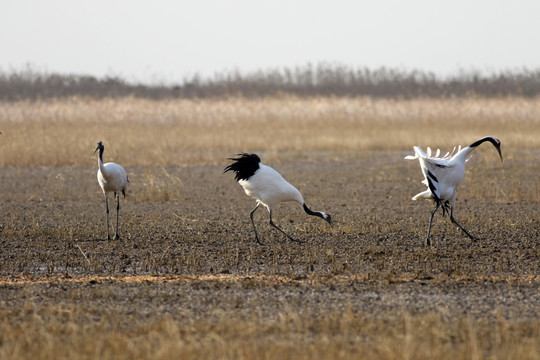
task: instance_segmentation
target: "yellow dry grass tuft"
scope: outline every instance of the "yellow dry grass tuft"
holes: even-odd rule
[[[478,319],[466,314],[457,316],[442,303],[433,311],[413,313],[396,309],[388,310],[383,317],[363,311],[351,303],[353,294],[345,292],[342,301],[328,303],[324,311],[304,305],[304,295],[309,298],[309,293],[298,292],[302,287],[316,289],[350,283],[351,279],[309,279],[292,281],[276,277],[258,277],[203,276],[166,279],[153,277],[115,278],[96,277],[73,280],[51,279],[35,282],[21,295],[28,298],[21,305],[0,309],[0,358],[13,359],[88,359],[92,358],[109,359],[217,359],[314,359],[356,358],[399,359],[439,359],[506,358],[535,359],[538,355],[540,337],[538,319],[508,320],[498,311],[491,317]],[[57,297],[55,303],[47,303],[31,295],[40,286],[44,286]],[[268,298],[269,287],[278,293],[276,298]],[[263,311],[271,300],[271,312]],[[181,307],[170,302],[184,302]],[[11,282],[9,286],[17,286],[18,282]]]

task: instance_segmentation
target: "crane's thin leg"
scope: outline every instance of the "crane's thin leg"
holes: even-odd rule
[[[106,208],[106,215],[107,233],[107,240],[110,240],[109,225],[109,214],[108,197],[106,193],[105,192]]]
[[[258,205],[250,212],[250,217],[253,228],[255,235],[255,239],[258,245],[263,245],[259,240],[256,228],[254,222],[253,218],[254,212],[258,209],[260,204],[256,204]]]
[[[454,219],[453,214],[453,207],[451,207],[450,214],[450,218],[451,222],[459,227],[472,241],[476,241],[477,239],[475,238],[468,232]]]
[[[288,239],[294,242],[301,243],[305,242],[303,241],[297,240],[293,238],[287,234],[281,229],[276,225],[274,223],[272,219],[272,212],[271,210],[269,211],[270,215],[270,219],[269,221],[270,225],[271,225],[282,233],[287,236]]]
[[[119,233],[119,212],[120,205],[119,204],[119,193],[115,193],[115,196],[117,200],[117,206],[116,208],[117,212],[115,234],[114,239],[117,240],[120,238]]]
[[[437,202],[436,207],[431,213],[429,224],[428,231],[426,238],[426,246],[431,246],[430,237],[433,218],[441,203]]]

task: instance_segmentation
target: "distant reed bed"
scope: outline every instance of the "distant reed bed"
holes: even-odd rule
[[[273,96],[285,94],[303,97],[338,96],[368,96],[380,98],[456,97],[475,96],[491,97],[512,96],[535,97],[540,95],[540,68],[534,69],[523,68],[494,71],[475,69],[461,69],[455,73],[444,76],[416,69],[392,68],[385,67],[371,68],[346,65],[336,62],[322,62],[314,64],[310,63],[293,67],[276,67],[246,72],[238,69],[222,70],[210,76],[204,76],[196,73],[191,76],[180,79],[169,79],[151,83],[135,83],[127,81],[120,76],[97,77],[83,74],[50,73],[28,67],[18,71],[0,71],[0,101],[48,99],[75,96],[91,97],[96,99],[131,96],[153,99],[198,98],[206,98],[242,96],[251,98]]]
[[[439,146],[449,150],[456,144],[466,145],[484,135],[494,135],[502,139],[504,157],[514,156],[524,149],[540,149],[540,98],[470,98],[393,100],[366,97],[344,98],[326,97],[304,98],[291,96],[250,99],[239,97],[215,99],[173,99],[156,101],[131,97],[99,100],[75,97],[52,100],[7,102],[0,102],[0,167],[36,167],[91,166],[96,159],[92,154],[98,140],[105,141],[105,160],[120,162],[126,166],[180,166],[222,164],[225,157],[241,151],[263,152],[274,161],[286,161],[303,152],[328,156],[339,154],[362,156],[372,151],[390,150],[411,151],[413,145]]]

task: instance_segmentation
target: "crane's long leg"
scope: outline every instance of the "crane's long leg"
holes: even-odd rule
[[[271,225],[285,235],[290,240],[294,242],[301,243],[305,242],[303,241],[297,240],[293,238],[287,234],[275,224],[274,223],[272,219],[272,212],[270,209],[269,213],[270,219],[269,221],[270,225]]]
[[[426,238],[426,246],[430,246],[431,245],[430,238],[432,224],[433,218],[436,212],[440,206],[440,202],[437,202],[436,205],[435,209],[432,211],[431,210],[431,214],[428,228],[428,232]]]
[[[107,240],[110,240],[109,225],[109,213],[108,198],[107,193],[105,193],[106,207],[106,215],[107,233]]]
[[[263,245],[259,240],[256,228],[254,223],[253,216],[255,211],[259,208],[260,204],[256,204],[258,205],[250,212],[250,217],[253,228],[255,235],[255,239],[258,245]]]
[[[451,222],[459,227],[472,241],[476,241],[477,239],[475,238],[466,230],[454,219],[453,214],[453,207],[451,207],[450,212],[450,218]]]
[[[119,204],[119,193],[115,193],[115,196],[117,200],[117,204],[116,211],[117,209],[116,223],[115,234],[114,239],[117,240],[120,238],[119,233],[119,212],[120,205]]]

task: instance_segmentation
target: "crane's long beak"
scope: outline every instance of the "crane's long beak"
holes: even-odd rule
[[[98,147],[97,146],[94,152],[93,153],[94,155],[96,151],[97,153],[98,148],[99,150],[99,144]]]
[[[503,157],[501,151],[500,145],[496,147],[497,150],[501,160],[502,163],[503,161]]]

